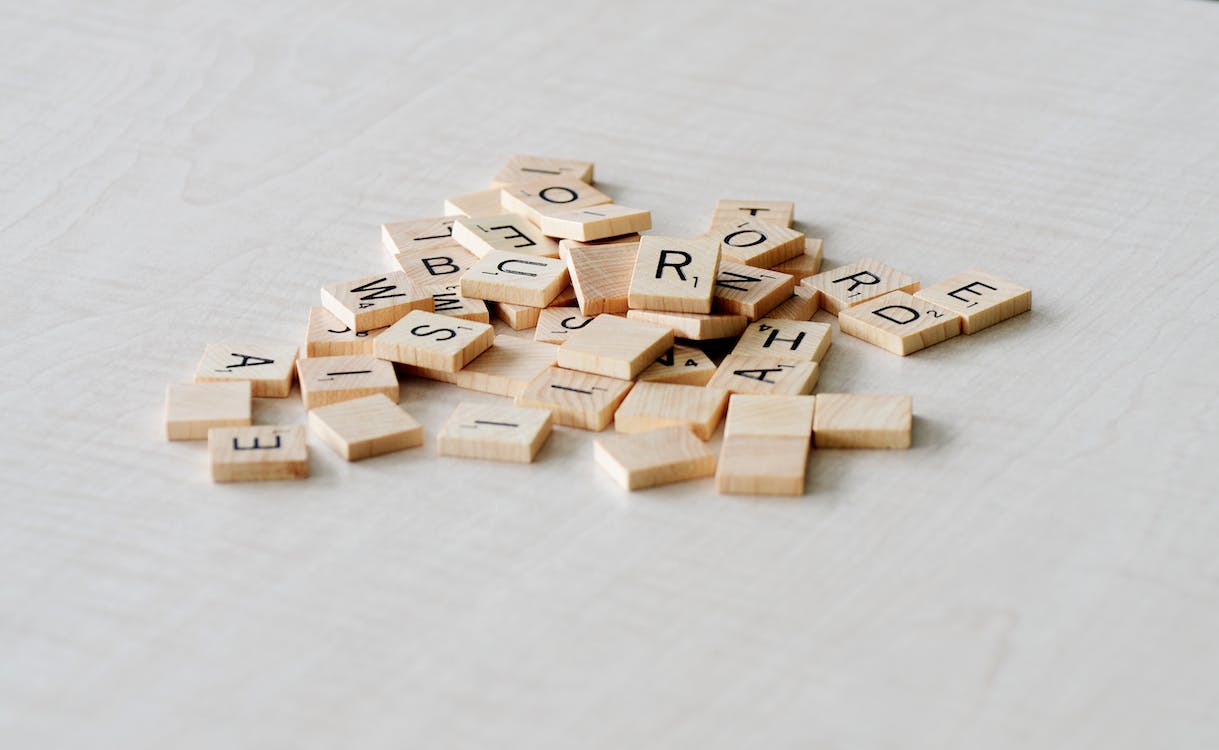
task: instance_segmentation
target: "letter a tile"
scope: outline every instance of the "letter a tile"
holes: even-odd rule
[[[288,396],[291,390],[298,347],[291,345],[208,344],[196,370],[195,382],[248,381],[252,384],[252,396],[282,398]]]
[[[811,393],[819,376],[819,365],[813,362],[767,357],[757,357],[729,355],[720,364],[706,387],[719,388],[735,393],[771,394],[776,395],[801,395]]]

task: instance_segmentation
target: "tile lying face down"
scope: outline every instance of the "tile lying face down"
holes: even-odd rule
[[[606,436],[597,439],[594,444],[594,458],[597,464],[626,489],[635,490],[715,475],[716,455],[686,426],[675,426],[662,429],[634,434]]]

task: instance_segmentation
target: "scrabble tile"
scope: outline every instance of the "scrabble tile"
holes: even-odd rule
[[[524,463],[531,463],[552,431],[552,415],[548,409],[495,404],[461,403],[443,427],[438,438],[438,454],[442,455]]]
[[[235,382],[212,382],[169,385],[167,389],[165,414],[166,436],[168,440],[206,440],[208,429],[214,427],[248,426],[252,424],[252,389],[249,381]]]
[[[515,405],[550,409],[557,424],[597,431],[603,430],[612,419],[615,411],[633,385],[631,381],[554,367],[549,367],[529,383],[515,398]]]
[[[395,255],[395,261],[411,281],[420,286],[432,286],[437,284],[456,283],[465,272],[477,262],[478,258],[461,246],[455,244],[443,248],[408,251]]]
[[[501,187],[515,183],[530,182],[558,177],[575,179],[589,184],[593,184],[594,170],[593,162],[524,155],[515,155],[495,174],[490,183],[492,187]]]
[[[792,296],[796,283],[795,277],[768,269],[757,268],[721,259],[713,295],[713,311],[720,313],[745,315],[751,321],[756,320]]]
[[[901,291],[895,291],[843,311],[839,315],[839,325],[843,333],[862,339],[899,356],[904,356],[958,335],[961,329],[961,317],[955,313]]]
[[[540,222],[541,231],[552,237],[588,241],[635,234],[650,229],[652,224],[651,211],[612,204],[605,204],[555,213],[542,215]]]
[[[252,396],[282,398],[288,396],[291,390],[298,347],[291,345],[208,344],[196,370],[194,382],[248,381],[252,384]]]
[[[844,309],[897,290],[913,293],[919,289],[919,281],[877,260],[866,259],[859,262],[836,268],[804,279],[801,284],[820,292],[820,307],[836,316]]]
[[[391,222],[382,225],[382,235],[383,243],[389,253],[394,256],[405,253],[428,252],[455,247],[457,244],[452,235],[453,218],[449,217],[435,217],[407,221]]]
[[[453,373],[413,366],[404,366],[405,370],[412,375],[454,384],[460,388],[510,397],[514,397],[521,393],[529,383],[555,364],[558,346],[540,343],[510,335],[500,335],[495,337],[493,346],[457,372]]]
[[[631,310],[626,314],[629,319],[641,321],[668,328],[678,337],[691,340],[706,340],[726,338],[737,336],[748,326],[749,320],[745,315],[725,314],[707,314],[659,312],[644,310]]]
[[[432,311],[434,302],[431,294],[411,281],[404,272],[399,271],[350,281],[332,283],[321,289],[322,305],[346,325],[358,331],[366,331],[391,325],[411,311],[416,310]]]
[[[399,385],[392,364],[371,355],[363,354],[301,359],[296,363],[303,405],[308,409],[380,393],[385,395],[397,403],[399,396]]]
[[[570,282],[566,263],[561,260],[492,250],[479,260],[461,279],[462,296],[486,300],[545,308]]]
[[[309,475],[308,456],[304,425],[260,425],[243,427],[213,427],[208,432],[208,444],[211,473],[214,482],[235,482],[305,478]]]
[[[711,228],[730,222],[750,219],[790,227],[794,218],[794,203],[787,201],[753,201],[720,199],[717,203],[710,226]]]
[[[802,233],[784,226],[756,220],[739,220],[714,227],[706,235],[720,243],[721,256],[723,260],[761,268],[768,268],[801,255],[804,251],[805,237]]]
[[[494,251],[504,251],[518,254],[557,258],[559,254],[557,242],[544,234],[540,229],[523,216],[515,214],[505,213],[492,216],[475,218],[463,217],[456,219],[454,226],[454,238],[471,253],[480,258]]]
[[[551,307],[571,307],[577,305],[577,297],[573,287],[570,283],[546,306]]]
[[[804,493],[809,452],[809,437],[799,438],[744,436],[724,437],[722,444],[715,476],[717,492],[725,494],[785,495],[800,495]]]
[[[911,443],[912,413],[912,397],[908,395],[838,394],[817,394],[814,418],[814,444],[819,448],[909,448]]]
[[[743,437],[802,438],[806,441],[811,439],[816,397],[812,395],[773,395],[733,394],[729,400],[724,433],[725,437]]]
[[[354,461],[420,446],[424,439],[424,429],[413,417],[399,407],[395,401],[381,393],[311,409],[308,413],[309,429],[347,461]]]
[[[434,312],[441,315],[484,323],[490,323],[490,314],[486,303],[482,300],[463,297],[460,292],[460,285],[455,278],[454,283],[446,285],[429,286],[425,288],[433,295]]]
[[[799,395],[811,393],[819,376],[819,364],[814,362],[766,357],[754,357],[729,354],[720,364],[706,387],[723,389],[735,393],[747,393],[781,395]]]
[[[537,325],[534,337],[535,341],[552,344],[563,344],[573,332],[582,329],[592,321],[593,317],[587,317],[581,314],[579,308],[571,307],[549,307],[542,310]]]
[[[628,298],[631,279],[638,252],[638,240],[611,244],[583,246],[566,246],[560,243],[560,254],[567,264],[572,284],[582,313],[589,316],[605,313],[625,313],[629,307]]]
[[[971,334],[1031,309],[1031,291],[1018,285],[977,270],[969,270],[933,285],[916,293],[915,297],[959,314],[962,319],[962,333]]]
[[[637,381],[645,381],[702,386],[706,385],[715,372],[716,366],[702,350],[690,346],[676,345],[660,357],[639,374]]]
[[[539,322],[541,311],[546,308],[523,305],[518,305],[505,302],[488,302],[487,304],[491,312],[498,318],[507,324],[514,330],[524,330],[535,327]]]
[[[612,199],[589,185],[577,179],[559,177],[503,187],[501,194],[501,203],[506,211],[524,216],[535,224],[540,224],[543,214],[561,213],[592,206],[612,203]]]
[[[466,216],[475,218],[498,215],[504,213],[504,208],[501,201],[502,193],[502,187],[492,188],[447,199],[444,205],[444,213],[448,216]]]
[[[675,344],[672,330],[647,323],[611,315],[603,315],[594,318],[584,327],[568,336],[558,350],[558,363],[561,367],[630,381]]]
[[[565,257],[565,250],[583,247],[593,247],[607,245],[617,245],[621,244],[634,243],[636,247],[641,235],[637,233],[619,236],[609,237],[596,240],[584,241],[569,239],[559,239],[560,257]]]
[[[778,319],[804,321],[809,321],[819,308],[820,292],[810,287],[802,285],[796,285],[792,296],[786,301],[767,313],[767,317]]]
[[[386,328],[381,328],[368,331],[356,332],[337,318],[323,307],[311,307],[306,335],[305,357],[332,356],[359,354],[372,354],[372,340]]]
[[[820,272],[823,258],[823,240],[816,238],[805,237],[804,253],[772,266],[771,270],[791,275],[799,282],[809,276],[815,275]]]
[[[705,441],[710,439],[723,416],[727,403],[728,395],[726,391],[690,385],[650,382],[639,382],[633,387],[615,413],[614,420],[615,430],[620,433],[636,433],[680,425],[690,428],[698,438]]]
[[[828,324],[806,321],[798,321],[764,318],[751,324],[743,333],[732,351],[733,355],[750,356],[765,356],[819,362],[823,359],[831,343],[832,327]]]
[[[650,235],[641,237],[630,284],[628,299],[631,308],[671,312],[710,313],[716,277],[720,260],[720,252],[716,239],[710,237],[684,238]]]
[[[606,436],[597,439],[594,444],[594,461],[628,491],[711,476],[715,473],[716,455],[686,427],[678,426],[636,434]]]
[[[430,312],[413,311],[392,326],[374,341],[375,357],[405,364],[451,372],[457,371],[492,346],[495,331],[490,324],[454,318]]]

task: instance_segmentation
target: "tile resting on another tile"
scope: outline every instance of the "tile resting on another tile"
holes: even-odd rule
[[[478,258],[457,243],[441,248],[416,250],[399,253],[394,256],[395,261],[411,281],[420,286],[428,286],[447,283],[456,283],[465,272],[477,262]]]
[[[503,187],[501,194],[501,203],[505,210],[525,217],[535,224],[540,224],[543,214],[555,214],[592,206],[612,203],[612,198],[580,180],[567,178],[553,178]]]
[[[970,270],[954,276],[915,293],[915,297],[959,314],[962,319],[962,333],[971,334],[1030,310],[1032,295],[1029,289],[978,270]]]
[[[789,228],[794,220],[794,202],[786,201],[755,201],[722,199],[717,202],[710,225],[711,228],[730,222],[751,219],[775,224]]]
[[[476,218],[497,215],[505,212],[502,202],[502,187],[496,187],[446,199],[444,206],[444,213],[448,216],[466,216]]]
[[[919,281],[873,258],[861,261],[805,278],[801,284],[819,292],[821,308],[836,315],[846,308],[857,305],[896,290],[912,293],[919,289]]]
[[[840,328],[843,333],[859,338],[900,356],[905,356],[959,335],[961,327],[961,317],[956,313],[901,291],[895,291],[843,311],[839,315]]]
[[[796,321],[771,318],[764,318],[750,324],[742,334],[731,353],[743,356],[765,356],[819,362],[823,359],[831,344],[832,328],[829,324],[807,321]]]
[[[677,426],[636,434],[608,436],[597,439],[594,444],[594,460],[621,485],[629,491],[711,476],[715,473],[716,455],[687,427]]]
[[[384,246],[390,254],[395,256],[406,253],[429,252],[455,247],[457,244],[452,235],[453,218],[446,216],[394,222],[388,222],[382,225],[382,238]]]
[[[391,325],[412,310],[432,311],[434,304],[431,294],[416,284],[402,271],[398,271],[359,279],[328,284],[321,291],[322,305],[343,323],[357,331],[366,331]]]
[[[425,288],[432,293],[434,304],[434,312],[441,315],[484,323],[490,323],[490,314],[486,303],[482,300],[468,298],[461,296],[459,283],[455,280],[452,284],[429,286]]]
[[[251,383],[253,397],[286,398],[291,391],[298,349],[295,345],[220,344],[208,344],[196,370],[194,382],[247,381]]]
[[[527,330],[536,326],[540,318],[541,312],[546,308],[502,302],[485,302],[488,308],[497,318],[505,323],[515,331]]]
[[[668,328],[617,316],[603,315],[594,318],[584,327],[568,336],[558,350],[558,365],[562,367],[630,381],[674,345],[674,336]]]
[[[543,214],[540,221],[541,230],[548,236],[585,242],[637,234],[652,228],[651,211],[612,204],[605,204],[562,212]]]
[[[495,174],[490,183],[494,189],[517,183],[531,182],[543,179],[560,178],[569,178],[576,179],[591,185],[594,179],[594,162],[525,155],[515,155]]]
[[[809,321],[819,308],[820,292],[810,287],[797,284],[791,297],[767,313],[767,317],[785,320]]]
[[[424,429],[415,419],[384,394],[376,394],[312,409],[308,413],[309,429],[347,461],[356,461],[423,445]]]
[[[714,227],[704,235],[719,242],[722,260],[760,268],[768,268],[801,255],[805,247],[805,236],[800,232],[784,226],[756,220],[738,220]]]
[[[635,433],[679,425],[689,427],[698,438],[705,441],[710,440],[723,415],[727,405],[728,395],[726,391],[698,386],[651,382],[637,382],[617,410],[614,418],[615,428],[618,433]]]
[[[481,258],[491,251],[503,251],[526,255],[556,258],[560,255],[557,242],[544,234],[540,229],[523,216],[509,213],[477,218],[461,217],[455,220],[453,230],[454,239],[474,256]]]
[[[493,327],[489,324],[454,318],[430,312],[413,311],[392,326],[374,341],[374,353],[376,357],[394,362],[455,373],[492,346],[495,337]]]
[[[515,398],[515,405],[550,409],[557,424],[597,431],[603,430],[610,422],[616,409],[634,384],[630,381],[554,367],[550,367],[529,383]]]
[[[717,240],[711,237],[687,238],[646,235],[641,237],[630,283],[628,298],[630,308],[655,311],[705,314],[711,312],[716,277],[720,261],[720,253]]]
[[[323,307],[310,307],[303,357],[336,356],[372,353],[372,340],[387,328],[380,328],[367,331],[356,332]]]
[[[555,364],[558,346],[540,343],[510,335],[495,336],[493,346],[457,372],[449,372],[413,366],[404,366],[405,371],[416,376],[453,384],[460,388],[510,397],[518,396],[529,383]]]
[[[697,341],[727,338],[738,336],[750,323],[745,315],[683,313],[661,312],[631,309],[626,315],[629,319],[642,321],[669,328],[676,337]]]
[[[573,333],[586,327],[595,318],[582,315],[578,307],[555,307],[551,306],[542,310],[535,330],[534,341],[553,344],[563,344]]]
[[[367,354],[327,357],[317,357],[298,360],[297,367],[303,405],[308,409],[381,393],[397,404],[399,397],[399,385],[392,364]]]
[[[751,321],[762,317],[775,307],[789,299],[793,294],[796,283],[795,277],[768,269],[761,269],[721,259],[713,295],[713,308],[717,313],[746,315]]]
[[[747,393],[785,395],[801,395],[811,393],[821,372],[816,362],[798,360],[734,355],[730,354],[720,364],[707,386],[724,389],[734,393]]]
[[[571,282],[566,264],[563,260],[498,251],[491,251],[478,261],[460,280],[462,296],[471,298],[544,308]]]
[[[700,349],[682,345],[676,345],[639,374],[637,380],[641,382],[645,381],[705,386],[714,374],[716,367],[710,358]]]
[[[531,463],[552,431],[552,415],[548,409],[496,404],[460,403],[438,435],[438,455],[526,463]]]
[[[823,240],[816,238],[806,238],[803,253],[771,267],[771,270],[792,275],[798,282],[809,276],[815,275],[820,272],[823,258]]]

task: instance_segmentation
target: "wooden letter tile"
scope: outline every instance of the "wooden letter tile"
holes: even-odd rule
[[[535,224],[540,224],[542,215],[566,212],[597,205],[612,203],[611,198],[578,179],[564,178],[554,178],[523,184],[512,185],[502,188],[501,203],[506,211],[524,216]]]
[[[534,337],[535,341],[552,344],[561,344],[568,340],[569,336],[574,332],[582,329],[590,323],[594,318],[582,315],[578,307],[549,307],[542,310],[537,325]]]
[[[420,377],[451,383],[461,388],[515,398],[529,383],[555,364],[558,346],[534,342],[511,335],[501,335],[495,337],[493,346],[456,373],[413,366],[405,366],[406,371]]]
[[[836,315],[845,309],[897,290],[913,293],[919,289],[919,281],[877,260],[866,259],[859,262],[836,268],[804,279],[801,284],[820,292],[820,304],[822,308]]]
[[[620,433],[636,433],[680,425],[690,428],[698,438],[705,441],[710,439],[723,416],[727,403],[728,395],[726,391],[698,386],[651,382],[639,382],[633,387],[617,410],[614,418],[615,430]]]
[[[639,233],[651,229],[652,223],[650,211],[613,204],[602,205],[543,215],[540,224],[541,230],[548,236],[583,241],[590,241]]]
[[[567,263],[572,284],[582,313],[588,317],[602,313],[625,313],[628,309],[628,298],[631,279],[637,256],[639,241],[634,241],[601,245],[583,246],[560,246],[560,255]]]
[[[306,336],[305,357],[335,356],[372,353],[372,339],[387,329],[383,328],[366,331],[356,332],[323,307],[311,307]]]
[[[713,299],[713,308],[716,312],[744,315],[753,322],[792,296],[796,283],[793,276],[771,270],[757,268],[721,259]]]
[[[821,362],[831,343],[832,327],[828,324],[805,321],[797,321],[765,318],[749,325],[732,351],[732,355],[751,356],[761,356]]]
[[[717,203],[710,226],[712,228],[726,223],[745,220],[753,220],[762,221],[790,228],[794,218],[794,203],[787,201],[753,201],[720,199]]]
[[[815,275],[820,272],[823,258],[823,241],[819,239],[806,237],[803,253],[772,267],[772,270],[793,276],[798,282],[809,276]]]
[[[724,433],[725,437],[738,437],[742,436],[784,438],[800,438],[806,441],[806,446],[812,435],[816,396],[810,395],[771,395],[733,394],[729,401]]]
[[[476,218],[498,215],[504,213],[504,208],[501,201],[502,193],[502,188],[496,187],[447,199],[444,205],[444,213],[448,216],[465,216]]]
[[[675,344],[672,330],[651,324],[611,315],[603,315],[595,318],[584,327],[568,336],[558,350],[558,363],[561,367],[630,381]]]
[[[443,248],[408,251],[395,255],[395,261],[411,281],[420,286],[429,286],[448,283],[456,283],[465,272],[477,262],[477,257],[459,245],[454,244]]]
[[[343,356],[309,358],[298,361],[297,367],[304,407],[308,409],[381,393],[397,403],[399,396],[399,385],[392,364],[370,355],[349,355]]]
[[[960,334],[961,318],[955,313],[901,291],[895,291],[843,311],[838,315],[841,332],[859,338],[900,356],[905,356]]]
[[[770,318],[786,320],[809,321],[820,307],[820,293],[815,289],[801,284],[796,286],[792,296],[767,314]]]
[[[413,311],[392,326],[374,341],[374,354],[378,358],[431,369],[456,372],[491,346],[494,338],[494,328],[489,324],[454,318],[430,312]]]
[[[631,308],[658,311],[696,313],[710,313],[720,257],[718,241],[713,237],[684,238],[649,235],[641,237],[629,291],[629,304]]]
[[[594,460],[626,489],[633,490],[711,476],[715,473],[716,455],[686,427],[677,426],[664,429],[635,434],[607,436],[597,439],[594,444]]]
[[[819,394],[816,398],[814,421],[814,442],[817,448],[909,448],[911,443],[912,413],[912,397],[907,395]]]
[[[310,430],[346,460],[354,461],[423,445],[424,428],[392,400],[381,393],[309,410],[308,417]]]
[[[633,385],[631,381],[612,378],[554,367],[550,367],[529,383],[514,400],[518,406],[546,408],[551,411],[557,424],[597,431],[603,430],[612,419],[615,411]]]
[[[710,314],[658,312],[647,310],[631,310],[627,313],[628,319],[637,320],[669,328],[676,337],[698,341],[733,337],[741,334],[749,324],[749,319],[745,315],[727,314]]]
[[[400,254],[451,248],[458,245],[452,236],[453,219],[448,216],[387,223],[382,225],[382,237],[384,245],[390,254],[396,256]]]
[[[724,437],[721,448],[716,476],[716,490],[725,494],[801,495],[804,491],[809,451],[809,437],[803,439],[747,436]]]
[[[460,284],[455,279],[453,284],[425,287],[432,293],[434,305],[434,312],[441,315],[484,323],[490,323],[490,316],[486,303],[482,300],[463,297],[460,292]]]
[[[746,393],[784,395],[799,395],[811,393],[819,376],[819,365],[814,362],[768,357],[757,357],[730,355],[725,357],[706,387],[724,389],[734,393]]]
[[[479,260],[461,279],[461,289],[463,296],[491,301],[504,302],[541,308],[546,307],[570,282],[566,263],[561,260],[492,250]]]
[[[391,325],[412,310],[432,311],[434,302],[430,293],[413,283],[404,272],[399,271],[351,281],[334,283],[321,288],[322,305],[345,324],[357,331],[366,331]]]
[[[915,297],[955,312],[962,317],[962,332],[971,334],[1031,309],[1031,291],[1018,285],[977,270],[971,270],[959,274],[916,293]]]
[[[524,155],[513,155],[491,180],[491,186],[499,188],[516,183],[533,182],[539,180],[555,178],[569,178],[592,184],[594,176],[594,166],[593,162]]]
[[[761,268],[768,268],[801,255],[804,251],[805,237],[802,233],[784,226],[755,220],[741,220],[715,227],[706,234],[720,243],[721,256],[723,260]]]
[[[209,344],[196,369],[195,382],[238,381],[249,381],[252,386],[252,396],[286,398],[291,390],[298,347],[291,345],[255,345]]]
[[[715,363],[701,350],[690,346],[676,345],[650,365],[637,377],[640,382],[645,381],[703,386],[711,379],[716,369]]]
[[[605,238],[596,240],[584,241],[568,239],[559,239],[560,257],[566,257],[565,251],[575,248],[608,245],[616,245],[629,243],[633,243],[636,248],[641,236],[638,233]]]
[[[438,436],[438,454],[442,455],[524,463],[531,463],[552,431],[552,415],[548,409],[495,404],[460,403]]]
[[[261,425],[245,427],[216,427],[208,430],[208,444],[212,479],[216,482],[234,482],[305,478],[310,473],[304,425],[269,426]]]
[[[249,382],[212,382],[169,385],[167,390],[165,416],[167,440],[206,440],[208,429],[215,427],[248,426],[252,424],[252,388]]]
[[[548,307],[572,307],[577,305],[577,298],[573,286],[569,283],[548,305]]]
[[[515,214],[501,214],[493,216],[475,218],[463,217],[456,220],[454,226],[454,238],[471,253],[480,258],[493,251],[504,251],[520,254],[555,258],[559,256],[558,244],[523,216]]]

